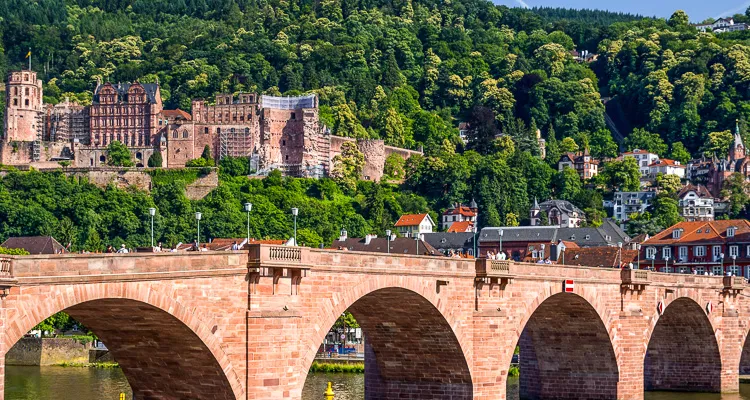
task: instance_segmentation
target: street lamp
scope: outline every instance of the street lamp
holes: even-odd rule
[[[499,232],[499,251],[502,252],[503,250],[503,244],[502,242],[504,233],[503,229],[500,229]]]
[[[291,209],[292,214],[294,218],[294,245],[296,246],[298,245],[297,240],[297,220],[298,212],[299,212],[298,208],[295,207]]]
[[[640,257],[641,245],[639,242],[637,245],[636,243],[637,255],[638,259],[638,263],[636,269],[640,269]]]
[[[566,246],[561,242],[559,246],[560,251],[562,259],[562,264],[565,265],[564,259],[564,255],[566,248]]]
[[[416,244],[416,255],[419,255],[419,236],[418,234],[414,236],[414,237]]]
[[[736,266],[736,255],[731,255],[731,256],[733,263],[732,272],[733,276],[735,274]]]
[[[542,261],[543,260],[546,258],[544,257],[545,253],[545,244],[542,244],[540,245],[541,253],[539,257]]]
[[[725,273],[723,266],[724,256],[725,256],[724,253],[720,253],[720,258],[722,275],[726,274]]]
[[[201,212],[197,212],[196,211],[195,216],[197,223],[197,240],[198,250],[200,250],[200,221],[202,217],[202,213]]]
[[[392,234],[391,230],[386,230],[386,237],[387,253],[390,254],[390,250],[391,232]]]
[[[652,264],[651,271],[655,271],[654,265],[655,259],[655,254],[653,255],[651,255],[650,258],[652,262]]]
[[[247,242],[249,245],[250,239],[250,213],[252,209],[252,203],[249,203],[249,202],[244,204],[245,211],[247,212]]]
[[[154,215],[155,217],[156,209],[154,208],[149,208],[149,212],[151,219],[151,246],[153,249],[154,245]]]
[[[670,257],[669,256],[665,256],[665,272],[669,273],[669,271],[668,262]]]
[[[617,243],[618,247],[618,253],[619,259],[618,266],[616,267],[620,268],[622,264],[622,247],[623,243],[621,242],[619,242]]]
[[[477,228],[475,223],[472,227],[472,231],[473,235],[472,234],[473,250],[473,254],[472,254],[475,259],[479,257],[477,257],[477,251],[476,240]]]

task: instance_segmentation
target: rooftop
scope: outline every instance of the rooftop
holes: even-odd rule
[[[419,224],[426,218],[430,216],[426,213],[422,214],[406,214],[401,216],[394,226],[398,227],[401,226],[415,226]]]
[[[65,252],[65,247],[52,237],[50,236],[30,236],[28,237],[11,237],[1,244],[0,247],[12,249],[23,249],[33,255],[36,254],[59,254]]]

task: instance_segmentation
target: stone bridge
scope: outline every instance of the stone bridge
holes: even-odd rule
[[[750,302],[742,292],[746,282],[742,278],[684,275],[578,267],[368,253],[257,245],[245,251],[232,252],[10,256],[0,259],[0,350],[4,354],[28,331],[55,312],[65,311],[91,329],[105,342],[124,371],[137,399],[300,399],[307,372],[326,333],[345,310],[352,311],[367,337],[365,387],[367,399],[505,399],[508,371],[515,346],[521,346],[521,397],[536,399],[642,399],[644,390],[738,392],[740,371],[750,368],[750,346],[745,346],[750,320]]]

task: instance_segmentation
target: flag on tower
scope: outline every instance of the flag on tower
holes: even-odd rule
[[[31,50],[29,50],[25,58],[29,58],[31,55]]]

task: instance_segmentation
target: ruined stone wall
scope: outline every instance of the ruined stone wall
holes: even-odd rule
[[[364,154],[365,160],[365,165],[362,174],[362,178],[366,180],[379,181],[383,174],[385,158],[386,158],[385,145],[383,140],[358,140],[358,149]]]
[[[54,365],[64,363],[89,363],[89,352],[92,347],[90,343],[82,343],[70,338],[22,338],[7,352],[5,361],[6,365],[29,366],[35,366]]]

